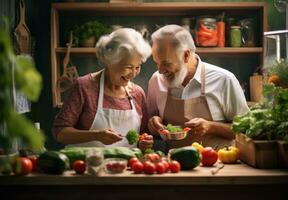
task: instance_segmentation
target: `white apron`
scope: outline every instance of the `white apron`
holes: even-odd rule
[[[68,145],[65,147],[136,147],[136,145],[130,145],[125,137],[128,131],[132,129],[136,130],[138,133],[140,130],[141,122],[141,118],[138,113],[134,105],[133,101],[125,87],[132,110],[117,110],[115,109],[103,108],[104,86],[104,69],[101,73],[100,81],[100,85],[97,109],[94,120],[89,130],[96,129],[98,130],[111,128],[119,132],[123,136],[123,140],[117,142],[110,145],[105,145],[99,141],[93,141],[85,143],[73,144]]]

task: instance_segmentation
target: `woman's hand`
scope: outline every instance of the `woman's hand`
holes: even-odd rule
[[[147,149],[151,149],[153,146],[153,136],[151,135],[146,134],[148,133],[142,133],[144,134],[140,135],[139,140],[139,145],[138,143],[139,149],[142,149],[140,150],[145,151]]]
[[[162,119],[158,116],[154,116],[150,118],[148,122],[148,128],[151,134],[156,135],[158,133],[159,133],[160,130],[164,129],[164,125],[162,123]]]
[[[206,134],[210,133],[211,126],[210,121],[208,121],[202,118],[194,118],[189,121],[184,123],[185,127],[187,127],[191,128],[192,133],[197,134],[202,136]]]
[[[95,130],[96,140],[97,140],[101,142],[106,145],[109,145],[122,140],[123,138],[123,136],[119,133],[114,130],[109,128],[109,129],[102,130],[96,131]]]

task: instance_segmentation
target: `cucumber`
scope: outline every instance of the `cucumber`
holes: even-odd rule
[[[62,174],[65,170],[69,169],[69,159],[65,154],[55,151],[47,151],[39,155],[37,162],[37,165],[40,170],[41,171],[48,174]]]
[[[71,166],[75,160],[81,160],[85,161],[86,155],[87,152],[91,150],[102,150],[105,159],[106,158],[122,158],[128,160],[133,157],[141,157],[142,152],[141,151],[140,149],[136,148],[128,149],[130,148],[124,147],[111,147],[107,148],[97,147],[73,147],[69,148],[66,148],[59,151],[64,154],[68,157],[69,157],[70,163]]]
[[[188,170],[192,169],[196,167],[200,164],[201,159],[200,158],[199,152],[194,147],[190,146],[185,146],[187,147],[183,147],[175,149],[170,152],[170,159],[178,161],[181,165],[181,170]]]

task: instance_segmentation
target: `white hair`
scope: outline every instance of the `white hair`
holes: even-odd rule
[[[192,37],[189,31],[188,31],[184,28],[178,25],[167,25],[161,28],[156,31],[151,35],[152,43],[168,38],[171,39],[171,43],[175,48],[177,52],[189,49],[194,53],[195,53],[196,49],[193,38]]]
[[[149,44],[145,41],[140,33],[133,29],[129,28],[121,28],[112,32],[111,34],[102,36],[98,41],[96,45],[96,55],[100,62],[105,65],[112,65],[116,64],[120,62],[128,56],[136,53],[141,56],[141,61],[144,63],[151,54],[151,48]]]

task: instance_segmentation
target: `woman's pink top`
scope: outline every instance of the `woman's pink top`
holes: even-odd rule
[[[84,76],[77,79],[71,90],[70,98],[69,96],[60,111],[56,116],[53,125],[52,131],[55,138],[62,129],[66,127],[73,127],[77,129],[84,130],[89,130],[93,122],[97,110],[98,98],[99,84],[93,79],[91,74],[89,74]],[[148,120],[147,106],[145,94],[143,90],[139,85],[133,84],[133,87],[130,93],[138,114],[142,117],[141,128],[140,127],[141,132],[145,132]],[[103,105],[104,108],[108,108],[122,110],[127,110],[132,109],[128,98],[117,98],[109,96],[104,94]]]

